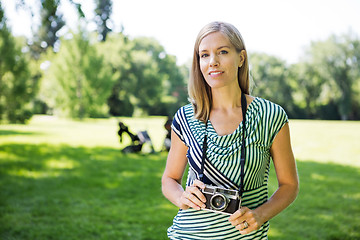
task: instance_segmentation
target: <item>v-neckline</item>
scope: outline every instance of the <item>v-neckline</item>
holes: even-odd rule
[[[221,135],[218,134],[212,123],[209,118],[209,120],[207,122],[208,133],[210,133],[215,136],[219,138],[225,138],[229,136],[231,136],[239,132],[242,128],[243,121],[241,121],[237,127],[232,133]],[[251,109],[254,101],[257,101],[257,97],[254,97],[254,98],[250,103],[247,108],[246,115],[246,119],[248,119],[248,117],[247,116]],[[209,125],[210,127],[210,129],[209,129]],[[211,130],[212,131],[208,131],[210,130]]]

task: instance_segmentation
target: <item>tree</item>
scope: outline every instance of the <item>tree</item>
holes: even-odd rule
[[[96,15],[94,20],[97,25],[97,30],[99,34],[99,40],[104,41],[102,42],[106,41],[107,34],[111,31],[110,24],[110,19],[112,12],[112,1],[110,0],[95,0],[96,7],[95,8],[95,13]]]
[[[175,107],[176,109],[186,101],[186,87],[182,70],[177,66],[175,57],[165,53],[164,48],[155,39],[142,37],[131,40],[121,33],[119,34],[110,34],[106,42],[100,44],[103,53],[105,53],[106,65],[110,66],[114,75],[117,79],[113,87],[112,93],[109,99],[110,113],[116,116],[127,116],[132,115],[136,110],[137,114],[166,115],[173,115]]]
[[[290,84],[288,80],[288,71],[286,67],[285,62],[281,60],[276,57],[265,54],[259,53],[252,53],[250,56],[251,69],[250,72],[252,77],[254,81],[254,86],[253,91],[254,95],[260,96],[276,103],[284,107],[290,116],[294,114],[295,110],[294,103],[292,95],[292,89]]]
[[[300,62],[290,66],[288,79],[292,85],[294,102],[294,104],[299,107],[297,112],[300,113],[294,116],[297,118],[319,118],[319,108],[327,101],[323,96],[322,91],[323,93],[324,80],[319,74],[315,66],[310,64],[306,62]],[[299,111],[299,109],[303,109],[303,111]]]
[[[41,23],[38,29],[34,35],[31,47],[34,58],[39,58],[40,54],[46,51],[50,47],[53,49],[57,47],[56,45],[59,39],[58,32],[65,24],[65,22],[63,19],[63,14],[59,12],[58,7],[60,3],[60,0],[40,0],[41,5],[40,10]]]
[[[137,84],[140,88],[137,91],[137,106],[146,111],[146,113],[154,115],[172,115],[174,110],[173,104],[177,108],[183,103],[183,99],[179,99],[179,97],[183,98],[186,93],[186,86],[183,75],[176,63],[176,59],[174,56],[168,55],[158,41],[153,38],[140,37],[133,40],[134,44],[133,51],[131,52],[133,61],[132,70],[137,80]]]
[[[132,116],[135,109],[134,103],[132,103],[131,99],[134,99],[134,90],[136,87],[136,80],[134,75],[131,70],[132,63],[131,54],[131,50],[133,46],[131,41],[124,35],[122,33],[118,34],[113,33],[108,36],[106,42],[101,42],[97,44],[98,49],[100,53],[104,56],[105,65],[108,66],[112,73],[115,80],[108,101],[109,109],[109,113],[114,116]]]
[[[359,105],[355,101],[355,97],[356,93],[354,85],[356,81],[360,78],[360,40],[354,35],[350,33],[349,35],[336,36],[334,35],[330,37],[325,41],[312,42],[308,52],[308,60],[310,64],[317,67],[319,73],[330,90],[328,96],[331,101],[335,102],[339,113],[341,115],[341,119],[345,120],[350,118],[354,118],[356,110],[354,107]]]
[[[62,39],[62,45],[54,60],[51,63],[49,71],[45,76],[44,80],[51,81],[51,86],[42,93],[47,95],[48,99],[54,98],[55,105],[54,108],[61,111],[61,113],[74,118],[95,117],[104,117],[108,116],[108,112],[107,99],[110,95],[113,84],[113,78],[111,70],[105,65],[103,56],[99,54],[95,46],[91,44],[88,35],[83,30],[78,34],[74,34],[72,39]]]
[[[13,123],[25,123],[26,120],[30,119],[32,115],[31,110],[31,102],[36,90],[36,86],[29,74],[28,62],[21,50],[21,45],[17,43],[16,39],[12,37],[9,29],[6,24],[6,17],[0,1],[0,81],[0,120],[5,119]]]

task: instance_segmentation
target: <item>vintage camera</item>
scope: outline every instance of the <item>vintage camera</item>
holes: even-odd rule
[[[206,198],[206,205],[205,210],[208,210],[222,213],[231,215],[232,214],[240,208],[241,202],[241,201],[238,190],[232,190],[216,186],[206,185],[205,184],[205,189],[201,190],[204,195]]]

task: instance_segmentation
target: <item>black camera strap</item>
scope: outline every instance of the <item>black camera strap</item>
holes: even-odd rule
[[[238,188],[240,198],[241,198],[244,191],[244,189],[243,191],[245,172],[244,174],[245,156],[245,136],[246,126],[245,128],[246,117],[247,103],[245,94],[241,93],[241,103],[243,120],[242,121],[242,142],[241,146],[240,165],[241,169],[240,170],[240,183],[239,190]],[[204,172],[204,167],[206,155],[207,147],[207,122],[206,120],[205,129],[205,134],[203,144],[202,159],[200,172],[199,176],[199,180],[203,182]]]

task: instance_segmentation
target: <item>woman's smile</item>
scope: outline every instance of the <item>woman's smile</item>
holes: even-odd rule
[[[210,71],[209,74],[211,77],[215,78],[220,76],[225,72],[221,71]]]

